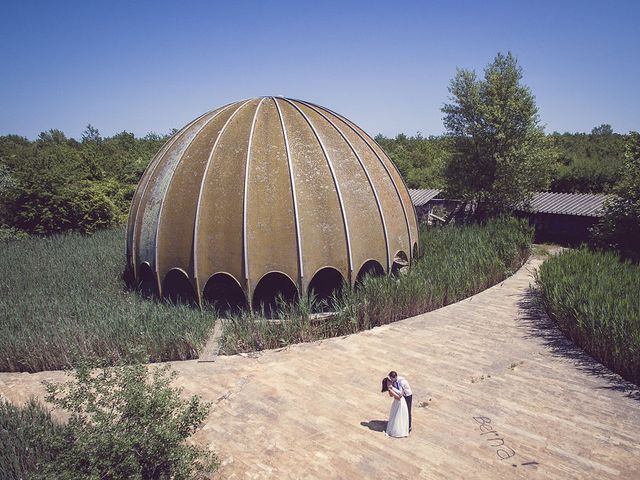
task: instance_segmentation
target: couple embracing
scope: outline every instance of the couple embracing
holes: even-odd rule
[[[391,371],[388,376],[382,380],[382,392],[388,391],[390,397],[394,398],[391,408],[389,418],[385,432],[386,435],[392,437],[407,437],[411,429],[411,415],[412,393],[410,385],[405,378],[398,376],[395,371]]]

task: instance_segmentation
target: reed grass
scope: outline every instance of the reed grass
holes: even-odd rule
[[[151,361],[156,361],[197,358],[198,352],[205,343],[213,325],[214,317],[211,313],[183,305],[171,305],[142,298],[138,293],[128,290],[122,278],[125,262],[123,229],[100,231],[89,237],[73,234],[0,242],[0,371],[26,371],[30,372],[65,368],[72,364],[74,359],[86,356],[105,358],[114,362],[128,355],[141,345]]]
[[[556,321],[562,331],[587,352],[612,370],[628,380],[640,385],[640,265],[622,261],[614,254],[580,249],[564,252],[546,261],[537,272],[537,282],[543,304],[550,317]]]
[[[123,229],[101,231],[89,237],[73,234],[2,242],[0,260],[0,371],[36,371],[66,368],[82,357],[99,357],[115,363],[141,346],[151,362],[196,358],[211,331],[216,315],[207,309],[201,310],[185,305],[172,305],[143,298],[138,293],[128,290],[122,278],[124,268]],[[368,277],[359,289],[346,289],[332,302],[336,314],[329,318],[316,319],[312,313],[322,309],[313,298],[302,298],[291,304],[279,304],[278,321],[268,320],[266,315],[254,312],[243,312],[225,321],[221,349],[223,353],[249,352],[352,333],[432,310],[467,297],[500,281],[515,271],[528,256],[533,231],[524,223],[514,220],[496,220],[483,225],[435,228],[421,232],[421,256],[407,274],[396,277]]]
[[[41,465],[51,460],[53,455],[46,443],[47,440],[61,431],[62,426],[53,420],[48,409],[32,397],[25,405],[18,407],[0,398],[0,480],[17,480],[32,477],[33,474],[41,473]]]
[[[332,302],[336,313],[328,319],[314,320],[312,313],[318,309],[314,299],[301,298],[297,303],[286,305],[280,303],[279,321],[275,322],[253,312],[244,312],[233,316],[224,323],[221,352],[230,354],[282,347],[287,345],[353,333],[433,310],[468,297],[497,283],[513,273],[523,264],[529,254],[533,231],[526,222],[504,218],[490,221],[483,225],[453,226],[441,228],[423,229],[420,234],[421,256],[408,273],[395,277],[367,277],[360,288],[346,289]]]

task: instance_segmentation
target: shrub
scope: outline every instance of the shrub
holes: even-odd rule
[[[201,402],[196,395],[187,400],[180,397],[181,390],[170,386],[176,374],[167,366],[151,369],[142,362],[143,358],[139,352],[128,364],[120,364],[111,368],[96,367],[104,362],[82,361],[71,373],[73,380],[59,384],[46,382],[47,400],[71,415],[66,423],[54,423],[48,410],[33,399],[20,409],[7,402],[0,403],[0,479],[40,478],[45,479],[193,479],[214,471],[217,465],[217,457],[212,452],[186,443],[186,439],[194,433],[207,416],[210,404]]]
[[[26,239],[29,235],[24,232],[19,230],[12,227],[7,227],[0,225],[0,242],[4,242],[14,240]]]
[[[574,342],[611,369],[632,382],[640,384],[640,289],[640,266],[627,262],[621,262],[614,253],[601,253],[582,249],[575,251],[567,251],[548,260],[541,266],[537,274],[537,280],[543,304],[550,317],[556,320],[561,330],[571,338]]]
[[[116,226],[125,222],[128,203],[124,197],[127,187],[120,184],[113,179],[99,181],[83,181],[67,193],[68,203],[67,209],[69,213],[70,220],[76,230],[86,234],[93,233],[97,230]]]
[[[550,191],[558,192],[607,193],[617,181],[624,158],[625,142],[628,136],[612,132],[605,128],[595,127],[590,134],[582,133],[559,133],[555,132],[548,136],[558,154],[554,177],[550,187]]]
[[[138,356],[132,363],[95,369],[96,363],[82,361],[72,373],[73,381],[57,384],[46,382],[47,400],[71,415],[64,429],[51,436],[48,443],[53,458],[42,467],[42,478],[135,479],[191,479],[213,471],[217,464],[216,456],[210,452],[185,442],[205,420],[211,405],[194,396],[187,400],[180,398],[181,390],[170,385],[177,374],[167,366],[151,368],[144,364],[142,356]]]

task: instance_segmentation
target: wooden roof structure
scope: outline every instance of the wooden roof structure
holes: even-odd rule
[[[543,213],[561,215],[569,215],[591,217],[598,217],[602,215],[604,204],[608,196],[604,194],[572,193],[550,192],[535,192],[527,202],[523,202],[514,207],[514,211],[530,213]],[[410,196],[415,207],[419,207],[423,206],[440,195],[441,190],[433,189],[409,189]]]
[[[529,201],[517,206],[514,210],[523,212],[534,213],[543,213],[561,215],[568,215],[590,217],[598,217],[602,215],[603,207],[608,195],[600,194],[576,193],[544,192],[538,192],[533,195]]]

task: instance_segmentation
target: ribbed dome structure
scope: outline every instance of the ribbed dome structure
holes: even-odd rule
[[[201,305],[204,301],[256,306],[271,299],[279,292],[286,298],[312,291],[325,296],[344,281],[353,284],[365,272],[388,273],[399,265],[410,263],[418,248],[417,222],[411,199],[398,171],[376,142],[357,126],[338,114],[308,102],[279,97],[261,97],[226,105],[195,119],[172,137],[156,155],[143,175],[133,198],[127,229],[127,258],[137,282],[146,290],[164,297],[189,299]]]

